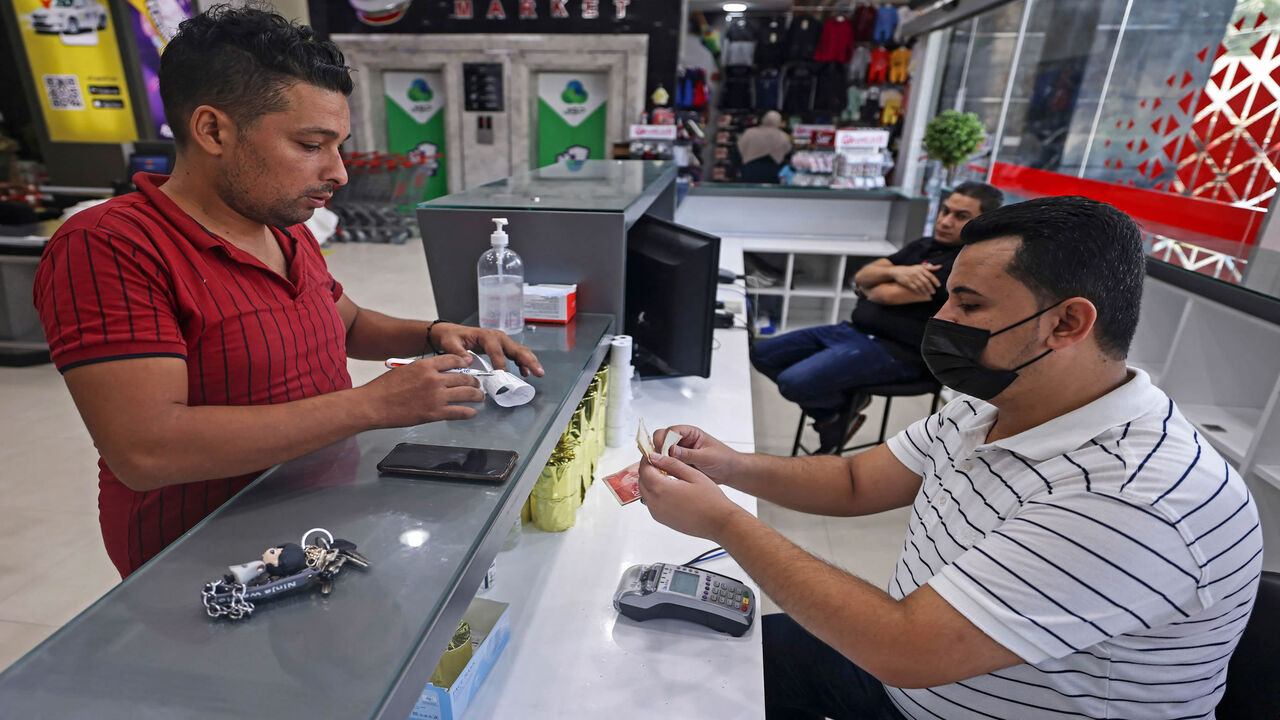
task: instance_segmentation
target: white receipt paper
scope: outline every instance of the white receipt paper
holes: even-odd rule
[[[526,404],[533,399],[535,392],[534,388],[517,375],[504,370],[493,370],[486,360],[472,351],[473,358],[470,369],[484,371],[492,374],[478,376],[482,390],[501,407],[514,407]]]

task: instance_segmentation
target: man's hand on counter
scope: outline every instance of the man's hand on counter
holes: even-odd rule
[[[657,521],[680,532],[716,541],[730,520],[738,514],[750,514],[728,498],[717,484],[701,471],[675,458],[654,454],[641,462],[639,473],[639,485],[642,497],[649,511]]]
[[[521,374],[527,378],[530,374],[541,378],[545,373],[535,354],[527,347],[513,340],[500,330],[478,328],[450,323],[441,322],[434,325],[431,330],[435,346],[445,353],[449,353],[467,358],[469,351],[481,352],[487,355],[493,368],[499,370],[507,370],[506,358],[510,358],[519,366]]]
[[[483,403],[484,395],[476,378],[465,373],[450,373],[445,371],[468,367],[470,359],[456,354],[443,354],[416,361],[380,376],[356,390],[364,394],[371,421],[376,427],[406,427],[434,421],[470,419],[477,414],[476,408],[457,403]]]

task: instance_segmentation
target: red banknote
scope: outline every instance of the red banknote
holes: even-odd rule
[[[603,479],[620,504],[624,506],[641,498],[638,482],[639,475],[638,473],[639,463],[635,463],[622,470],[608,476]]]

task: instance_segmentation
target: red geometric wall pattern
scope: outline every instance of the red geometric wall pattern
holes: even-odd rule
[[[1155,183],[1150,189],[1257,208],[1267,208],[1280,180],[1280,135],[1277,131],[1280,104],[1280,25],[1263,26],[1269,19],[1261,12],[1236,18],[1227,29],[1222,44],[1202,48],[1196,55],[1198,67],[1177,71],[1165,78],[1165,98],[1178,97],[1173,104],[1158,97],[1142,100],[1136,117],[1118,121],[1115,128],[1130,138],[1124,144],[1130,162],[1137,156],[1137,172],[1149,183],[1172,169],[1172,176]],[[1117,171],[1125,166],[1116,146],[1103,165]],[[1193,73],[1202,74],[1205,63],[1211,63],[1208,79],[1203,88],[1192,87]]]

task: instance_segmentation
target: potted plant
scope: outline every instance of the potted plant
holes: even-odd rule
[[[985,138],[985,130],[978,116],[974,113],[961,113],[954,110],[945,110],[929,122],[926,128],[923,140],[924,147],[930,158],[939,161],[946,170],[946,181],[949,186],[953,183],[955,168],[967,160],[970,155],[976,150]]]

